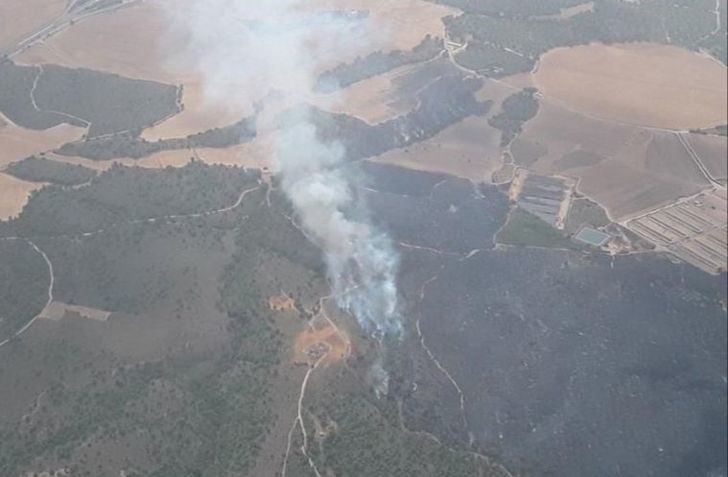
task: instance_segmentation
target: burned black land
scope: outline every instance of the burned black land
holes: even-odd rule
[[[380,155],[389,150],[407,146],[430,138],[451,125],[471,116],[487,114],[492,105],[491,101],[479,101],[474,95],[484,85],[482,80],[470,77],[464,77],[461,73],[450,71],[423,87],[421,92],[417,94],[418,106],[407,114],[373,125],[355,117],[344,114],[335,114],[313,107],[305,106],[320,139],[325,142],[337,141],[345,148],[347,160],[354,161]],[[300,117],[301,111],[297,109],[291,112],[284,113],[280,119],[281,123]]]
[[[725,388],[726,364],[725,275],[715,278],[688,266],[674,264],[662,257],[630,256],[614,258],[538,249],[510,249],[503,251],[484,251],[466,259],[447,259],[436,279],[426,286],[417,313],[429,349],[458,384],[463,394],[465,423],[482,450],[502,458],[508,467],[525,475],[552,476],[617,475],[673,476],[724,475],[726,471],[726,399]]]
[[[402,66],[414,64],[432,60],[444,51],[443,40],[427,35],[422,42],[409,51],[396,50],[389,52],[375,52],[363,58],[358,58],[350,64],[343,64],[321,74],[316,85],[317,91],[328,93],[344,88],[368,78],[382,74]]]
[[[381,227],[389,231],[395,240],[410,248],[422,247],[448,254],[467,254],[475,250],[490,249],[494,246],[493,237],[508,210],[508,199],[495,186],[475,185],[468,181],[443,175],[409,171],[395,167],[370,165],[368,169],[373,178],[372,183],[364,192],[364,197]],[[423,180],[427,175],[438,181],[428,183]],[[412,184],[421,184],[417,191],[413,190]]]
[[[534,476],[637,475],[669,477],[723,475],[726,471],[726,274],[716,277],[658,255],[625,255],[613,257],[601,253],[518,247],[492,249],[492,236],[504,222],[508,207],[505,195],[494,187],[477,186],[445,176],[428,174],[378,166],[369,169],[372,180],[367,197],[376,217],[400,244],[403,256],[400,281],[409,322],[392,385],[397,399],[403,399],[406,427],[432,432],[446,441],[466,446],[472,436],[474,449],[497,458],[518,475]],[[465,406],[460,414],[460,389]],[[412,183],[420,185],[420,192],[413,191]]]

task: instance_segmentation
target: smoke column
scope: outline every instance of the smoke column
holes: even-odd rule
[[[289,105],[310,101],[313,86],[324,65],[331,67],[356,51],[363,52],[362,38],[382,38],[381,29],[364,31],[360,25],[356,35],[351,35],[355,26],[345,16],[306,10],[313,2],[304,0],[193,0],[177,1],[165,0],[172,33],[168,40],[174,66],[194,70],[203,75],[206,97],[216,105],[248,105],[274,91],[284,94]],[[365,203],[355,194],[356,177],[345,164],[345,151],[338,143],[321,142],[305,108],[294,108],[283,125],[276,125],[275,137],[277,166],[283,189],[293,205],[307,234],[322,249],[335,299],[339,306],[352,314],[366,331],[377,337],[399,336],[402,327],[396,282],[398,257],[388,237],[370,223]]]

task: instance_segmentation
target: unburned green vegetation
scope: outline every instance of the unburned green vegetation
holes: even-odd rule
[[[45,182],[58,185],[67,186],[77,185],[86,183],[96,177],[96,172],[93,170],[80,165],[69,164],[51,160],[46,158],[33,156],[8,165],[4,172],[23,180],[34,182]]]
[[[536,116],[539,109],[539,103],[535,96],[538,91],[534,88],[525,88],[519,92],[509,96],[505,99],[501,105],[501,111],[489,120],[489,125],[502,131],[501,142],[501,146],[507,146],[520,134],[524,123]]]
[[[504,477],[508,475],[503,468],[490,462],[486,457],[457,448],[450,448],[426,433],[410,431],[404,425],[397,400],[392,396],[377,397],[371,388],[365,385],[356,373],[366,371],[361,368],[357,371],[345,370],[322,377],[324,381],[329,380],[330,384],[318,383],[306,403],[306,424],[309,431],[308,452],[321,475],[342,475],[362,477],[388,476],[459,477]]]
[[[593,8],[568,18],[551,18],[542,16],[557,14],[561,9],[585,3],[577,0],[534,2],[513,2],[498,0],[441,0],[441,3],[455,6],[466,12],[462,15],[446,19],[448,32],[451,39],[469,46],[455,58],[469,68],[497,77],[530,71],[541,54],[554,48],[600,42],[609,43],[642,41],[677,45],[693,50],[706,50],[721,62],[726,63],[725,21],[716,29],[715,0],[685,1],[659,0],[647,2],[627,2],[619,0],[595,0]]]
[[[575,247],[571,241],[559,231],[538,217],[516,206],[511,212],[505,225],[498,233],[496,239],[497,243],[519,246],[534,247],[565,248],[570,249]]]
[[[597,228],[609,225],[611,221],[606,214],[605,210],[598,204],[586,198],[575,198],[571,203],[565,223],[565,231],[571,234],[576,233],[581,227],[586,225]]]
[[[696,134],[713,135],[724,136],[728,136],[728,125],[719,125],[712,128],[700,129],[694,129],[689,132]]]
[[[0,64],[0,84],[4,85],[0,93],[0,111],[20,126],[36,129],[46,129],[64,123],[89,128],[89,138],[117,132],[140,130],[180,112],[178,97],[180,93],[178,87],[154,82],[126,78],[112,74],[83,69],[71,69],[55,65],[21,66],[4,59]]]
[[[77,234],[94,231],[114,224],[172,215],[196,214],[233,205],[239,197],[245,187],[254,187],[260,173],[227,166],[207,165],[199,161],[191,161],[186,167],[151,170],[114,165],[86,187],[73,190],[65,190],[59,187],[46,187],[34,193],[18,219],[5,224],[4,228],[10,228],[20,235],[46,235]]]
[[[252,192],[249,202],[221,214],[153,223],[123,222],[109,230],[74,239],[63,237],[37,239],[54,264],[57,282],[55,290],[58,300],[125,313],[98,328],[86,320],[67,316],[56,324],[39,324],[34,334],[4,348],[0,382],[14,379],[23,384],[16,391],[24,396],[36,384],[43,386],[35,404],[35,393],[22,406],[34,410],[30,418],[5,421],[0,425],[0,475],[11,475],[43,469],[65,467],[77,475],[112,475],[125,468],[129,474],[159,476],[244,474],[253,464],[274,412],[267,397],[282,346],[280,335],[272,325],[266,299],[275,286],[262,279],[261,267],[267,266],[265,240],[250,235],[282,234],[271,225],[264,225],[266,215],[279,215],[276,210],[264,208],[253,214],[265,197]],[[18,298],[36,292],[40,300],[45,300],[48,272],[43,260],[22,242],[1,241],[0,246],[18,245],[8,252],[22,261],[22,271],[3,257],[2,279],[10,282],[2,286]],[[213,189],[251,184],[256,175],[240,170],[219,169],[220,174],[201,175],[194,165],[180,169],[182,189],[186,180]],[[134,179],[153,189],[164,189],[165,176],[150,170],[137,170]],[[32,381],[6,368],[28,360],[37,368]],[[74,190],[54,189],[61,207],[77,204]],[[107,190],[126,183],[127,177],[118,171],[104,174]],[[154,212],[154,201],[138,203],[142,216]],[[26,315],[35,314],[39,305],[17,305],[31,309]],[[4,306],[16,303],[2,295]],[[43,331],[49,325],[56,329],[46,336]],[[15,225],[22,229],[28,214]],[[0,393],[2,403],[13,396]],[[284,233],[293,241],[295,230]],[[43,352],[30,351],[39,345]]]
[[[108,160],[120,158],[128,158],[137,159],[149,156],[162,151],[201,148],[225,148],[243,143],[252,140],[256,135],[255,117],[243,119],[231,125],[219,128],[215,128],[181,138],[162,139],[155,141],[147,141],[140,136],[141,130],[118,133],[65,144],[54,152],[66,156],[77,156],[95,160]]]
[[[42,257],[30,244],[23,240],[0,240],[0,342],[10,337],[34,317],[39,314],[44,307],[48,298],[47,292],[50,279],[48,267]]]

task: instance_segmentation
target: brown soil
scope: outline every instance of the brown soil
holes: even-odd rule
[[[99,321],[106,322],[109,318],[111,313],[103,310],[82,306],[71,305],[53,300],[40,314],[40,318],[56,321],[63,319],[67,314],[76,314],[84,318]]]
[[[294,345],[294,362],[301,363],[306,363],[312,365],[320,359],[320,365],[329,365],[340,361],[348,357],[351,352],[351,346],[348,337],[340,333],[343,333],[327,323],[317,326],[309,328],[302,332],[296,337]]]
[[[295,300],[286,294],[283,294],[269,297],[268,304],[270,309],[276,311],[291,311],[295,310]]]

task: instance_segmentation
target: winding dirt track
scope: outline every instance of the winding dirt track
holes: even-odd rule
[[[84,232],[74,235],[49,236],[44,238],[73,238],[94,236],[102,233],[110,228],[122,225],[140,223],[153,223],[171,219],[183,219],[200,217],[227,212],[238,208],[243,202],[244,197],[251,192],[260,189],[260,185],[243,190],[234,203],[223,208],[189,214],[169,215],[159,217],[143,219],[137,219],[111,225],[107,227],[88,232]],[[12,337],[0,342],[0,348],[5,345],[13,339],[18,337],[28,330],[31,326],[39,317],[43,315],[43,311],[49,306],[53,300],[53,290],[55,279],[52,263],[46,254],[33,242],[29,238],[21,237],[0,237],[1,241],[16,241],[21,240],[26,242],[38,253],[43,257],[49,269],[50,280],[48,290],[48,298],[43,310],[35,316],[22,328],[15,333]]]
[[[55,277],[52,263],[44,251],[41,250],[35,243],[28,239],[12,238],[1,239],[4,240],[23,240],[27,243],[39,254],[40,254],[46,263],[49,271],[49,284],[47,292],[47,301],[41,312],[36,315],[24,326],[19,330],[10,338],[5,339],[4,341],[0,342],[0,348],[1,348],[12,340],[22,335],[25,331],[29,329],[34,322],[42,315],[44,310],[53,302],[53,290],[55,282]]]

